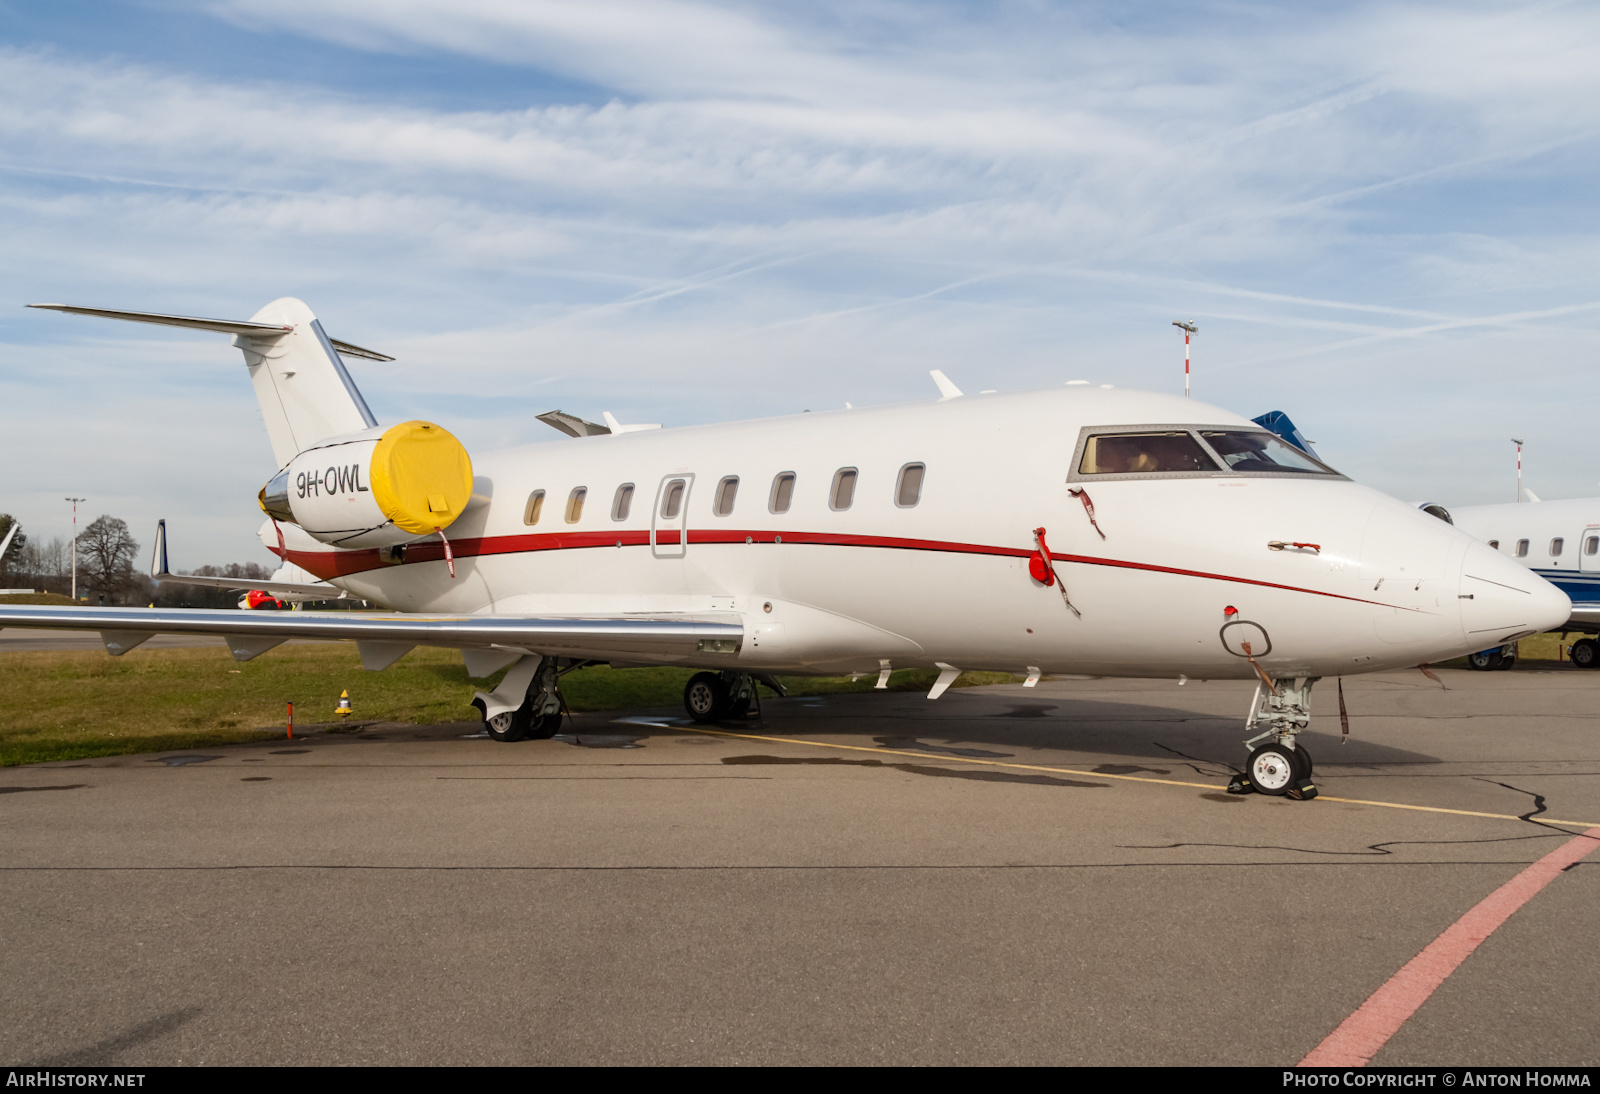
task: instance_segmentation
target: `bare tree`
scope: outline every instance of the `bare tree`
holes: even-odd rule
[[[9,586],[12,576],[22,569],[22,560],[29,537],[18,527],[0,561],[0,586]],[[0,543],[4,540],[18,522],[9,514],[0,514]]]
[[[134,585],[133,560],[139,548],[124,520],[101,514],[79,535],[77,541],[83,582],[91,595],[97,595],[104,601]]]
[[[70,585],[67,542],[61,537],[57,536],[46,542],[31,540],[25,547],[15,570],[24,576],[25,582],[49,592],[65,593]]]

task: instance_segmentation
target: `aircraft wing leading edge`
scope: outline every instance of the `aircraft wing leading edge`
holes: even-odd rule
[[[421,615],[342,612],[268,612],[225,609],[168,609],[0,605],[0,626],[100,631],[112,653],[121,653],[157,633],[214,636],[226,639],[236,658],[244,661],[290,638],[349,640],[458,648],[495,648],[597,660],[645,658],[669,662],[693,657],[699,660],[726,654],[731,662],[743,642],[742,624],[670,616],[612,617],[535,617],[504,615]],[[119,634],[124,638],[113,646],[111,638]]]

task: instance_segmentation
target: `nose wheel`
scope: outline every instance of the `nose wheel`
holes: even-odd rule
[[[1264,679],[1257,687],[1247,725],[1247,731],[1266,723],[1266,728],[1244,743],[1249,752],[1244,770],[1231,780],[1227,789],[1231,793],[1257,792],[1269,796],[1287,796],[1296,800],[1307,800],[1317,796],[1317,789],[1311,779],[1313,764],[1310,754],[1295,738],[1309,726],[1309,692],[1316,678],[1297,678],[1290,687],[1285,681],[1273,682]]]
[[[1256,792],[1270,796],[1284,796],[1298,783],[1310,775],[1309,755],[1297,743],[1292,749],[1273,742],[1259,747],[1251,752],[1245,768],[1251,786]]]

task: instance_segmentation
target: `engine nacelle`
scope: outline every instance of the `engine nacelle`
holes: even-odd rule
[[[275,520],[293,523],[318,540],[335,546],[369,548],[402,544],[446,529],[459,517],[472,498],[473,473],[469,455],[458,439],[440,426],[419,420],[388,427],[378,427],[328,439],[298,454],[260,491],[260,507]]]

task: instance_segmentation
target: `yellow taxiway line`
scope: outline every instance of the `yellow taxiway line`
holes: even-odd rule
[[[959,756],[769,736],[663,723],[630,720],[625,724],[644,725],[719,737],[861,752],[876,755],[904,756],[924,760],[939,760],[1000,768],[1187,787],[1216,791],[1224,789],[1223,785],[1153,777],[1108,773],[1051,766],[1026,764]],[[1530,818],[1514,815],[1323,795],[1319,793],[1316,800],[1422,812],[1521,822]],[[1540,816],[1538,823],[1589,829],[1600,827],[1600,822],[1562,820]]]

